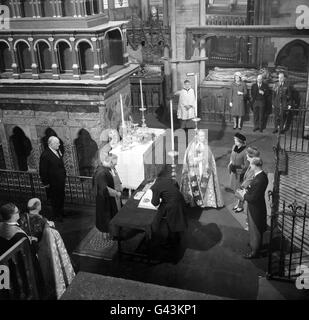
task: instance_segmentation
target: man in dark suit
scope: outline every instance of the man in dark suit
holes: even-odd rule
[[[265,193],[268,183],[268,179],[267,174],[263,171],[262,166],[263,164],[262,159],[257,157],[252,159],[250,166],[254,173],[254,177],[252,181],[248,187],[244,190],[243,190],[241,195],[248,204],[248,222],[250,242],[251,252],[243,257],[249,259],[257,258],[259,255],[259,251],[262,244],[263,234],[266,230],[267,226],[267,212],[265,198]]]
[[[265,113],[266,102],[267,102],[268,89],[267,85],[263,82],[263,75],[261,74],[257,76],[257,82],[252,85],[251,90],[253,112],[254,120],[253,118],[254,123],[254,127],[253,131],[256,132],[254,131],[260,130],[260,132],[263,132],[263,129]]]
[[[286,126],[288,121],[289,114],[292,107],[292,92],[291,88],[286,81],[284,73],[280,72],[278,76],[278,83],[275,84],[273,89],[272,102],[274,114],[274,129],[273,133],[277,133],[279,129],[281,134],[286,130]]]
[[[187,219],[185,213],[185,201],[183,196],[179,189],[178,185],[174,183],[171,177],[169,168],[166,165],[159,173],[157,178],[151,189],[153,193],[152,202],[153,206],[159,206],[157,215],[152,227],[154,231],[159,231],[162,220],[165,220],[167,225],[168,231],[168,241],[170,245],[175,245],[179,244],[181,232],[185,231],[187,227]]]
[[[46,189],[47,195],[51,202],[53,214],[57,221],[61,221],[64,216],[64,208],[65,186],[66,171],[64,165],[63,156],[60,150],[59,151],[60,142],[58,138],[52,135],[48,140],[48,147],[42,154],[40,158],[40,164],[39,171],[42,183]]]

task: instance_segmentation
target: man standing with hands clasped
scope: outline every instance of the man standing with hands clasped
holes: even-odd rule
[[[266,102],[268,92],[268,88],[267,86],[263,81],[263,76],[264,75],[260,74],[257,77],[257,82],[252,85],[251,92],[254,120],[253,118],[254,123],[254,127],[253,131],[256,132],[254,131],[260,130],[260,132],[263,132],[264,121],[264,117]]]
[[[268,185],[268,179],[267,175],[262,168],[263,162],[261,158],[257,157],[252,159],[251,164],[251,168],[254,173],[253,179],[250,184],[246,189],[238,191],[238,195],[240,199],[242,199],[248,203],[248,221],[249,233],[251,252],[245,255],[244,258],[249,259],[259,258],[259,253],[262,243],[263,238],[263,234],[266,230],[267,226],[267,212],[265,198],[265,192]]]
[[[285,76],[283,72],[280,72],[278,76],[278,83],[274,84],[272,100],[274,116],[274,123],[275,127],[273,133],[277,133],[279,129],[280,133],[282,133],[286,130],[288,118],[289,113],[290,113],[292,97],[292,92],[291,87],[287,84],[285,80]]]
[[[65,187],[66,171],[64,165],[62,152],[59,149],[60,144],[60,140],[55,136],[51,136],[48,140],[48,148],[45,149],[40,158],[40,162],[39,169],[40,177],[44,187],[46,188],[47,196],[50,199],[53,213],[53,215],[56,219],[56,220],[61,222],[64,215],[64,207]]]

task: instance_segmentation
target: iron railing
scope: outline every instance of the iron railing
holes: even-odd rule
[[[299,206],[296,201],[288,206],[286,204],[283,200],[282,206],[282,210],[272,214],[271,219],[269,253],[268,258],[268,270],[267,275],[269,279],[295,281],[298,276],[300,276],[299,270],[302,265],[309,267],[309,218],[307,215],[307,205]]]
[[[300,152],[309,152],[309,141],[306,130],[306,121],[309,128],[309,114],[307,109],[290,109],[287,113],[287,117],[285,122],[282,126],[283,129],[285,129],[284,136],[282,140],[281,146],[285,151]],[[306,116],[308,119],[306,120]]]
[[[0,170],[0,196],[1,202],[8,201],[19,203],[24,203],[31,198],[36,197],[41,199],[42,203],[47,203],[48,201],[46,194],[46,191],[43,187],[40,180],[39,174],[35,172],[29,172],[6,170]],[[91,206],[95,206],[95,200],[92,189],[92,177],[76,176],[67,176],[65,188],[65,203],[69,204]]]

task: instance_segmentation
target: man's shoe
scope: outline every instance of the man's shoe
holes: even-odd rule
[[[238,208],[234,211],[237,213],[239,213],[243,211],[245,210],[242,208]]]
[[[273,130],[272,134],[273,132],[274,134],[278,132],[278,129],[274,129],[276,130]]]

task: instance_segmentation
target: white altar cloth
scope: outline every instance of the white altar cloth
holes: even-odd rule
[[[131,149],[125,150],[121,150],[121,144],[109,151],[113,154],[117,155],[118,159],[116,169],[122,182],[123,188],[133,189],[137,189],[139,185],[143,182],[145,178],[144,161],[144,157],[147,152],[151,149],[152,144],[156,142],[161,135],[164,135],[165,131],[164,129],[149,128],[150,131],[155,134],[155,141],[150,141],[144,144],[138,144],[134,145]]]

